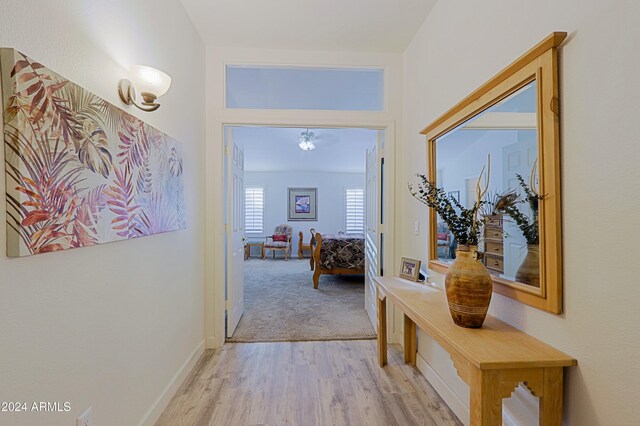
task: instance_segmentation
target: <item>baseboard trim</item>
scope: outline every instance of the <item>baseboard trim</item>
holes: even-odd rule
[[[419,370],[425,377],[431,385],[456,415],[465,426],[470,425],[470,413],[469,408],[464,403],[451,389],[447,384],[435,371],[422,356],[418,352],[416,360],[416,365]]]
[[[205,348],[205,340],[202,340],[172,378],[161,394],[145,415],[140,423],[141,426],[150,426],[154,425],[175,394],[182,383],[187,376],[192,370],[204,352]]]

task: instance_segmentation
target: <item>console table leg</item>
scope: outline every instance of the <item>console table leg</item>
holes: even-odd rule
[[[380,367],[384,367],[387,363],[387,335],[386,312],[386,299],[382,299],[377,296],[377,316],[378,321],[377,334],[379,365]]]
[[[500,384],[497,370],[481,370],[474,367],[471,372],[471,381],[470,385],[471,401],[470,413],[472,426],[502,426],[502,398],[499,392]]]
[[[404,362],[415,366],[416,364],[417,341],[416,330],[416,325],[414,321],[408,316],[404,314]]]
[[[549,368],[544,368],[544,392],[539,401],[539,424],[542,426],[562,426],[563,398],[563,369],[560,367]]]

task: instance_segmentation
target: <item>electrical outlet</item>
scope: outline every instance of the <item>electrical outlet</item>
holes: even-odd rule
[[[76,426],[94,426],[92,415],[92,407],[89,407],[81,416],[77,418]]]
[[[414,234],[415,236],[419,236],[420,234],[420,223],[417,219],[415,222],[414,220]]]

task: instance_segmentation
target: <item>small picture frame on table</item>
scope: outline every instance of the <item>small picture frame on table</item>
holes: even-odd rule
[[[416,282],[417,282],[419,277],[420,271],[421,262],[422,261],[403,257],[401,261],[400,273],[400,277]]]

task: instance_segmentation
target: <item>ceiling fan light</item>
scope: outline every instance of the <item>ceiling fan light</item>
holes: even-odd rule
[[[308,140],[300,140],[299,145],[298,143],[299,148],[303,150],[304,151],[310,151],[315,149],[316,147],[314,143]]]

